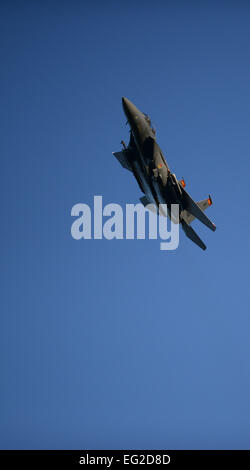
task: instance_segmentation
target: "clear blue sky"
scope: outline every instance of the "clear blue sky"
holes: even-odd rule
[[[0,84],[1,102],[1,245],[2,251],[1,292],[1,335],[0,448],[100,448],[231,449],[250,448],[249,283],[250,72],[249,2],[87,1],[5,1],[0,4],[1,68]],[[92,204],[94,195],[102,195],[105,203],[137,203],[141,194],[136,182],[114,159],[111,152],[120,150],[120,139],[129,140],[121,104],[123,94],[152,117],[159,143],[171,168],[179,177],[184,176],[188,190],[197,201],[211,193],[215,204],[207,212],[218,228],[214,234],[195,220],[194,227],[209,247],[204,253],[181,234],[180,246],[176,252],[160,252],[159,241],[73,240],[70,233],[72,205],[81,202]]]

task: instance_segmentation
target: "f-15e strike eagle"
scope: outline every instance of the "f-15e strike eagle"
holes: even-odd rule
[[[185,182],[183,178],[178,181],[175,174],[171,172],[166,162],[162,152],[156,140],[155,130],[152,127],[149,116],[143,113],[127,98],[123,97],[122,100],[123,108],[130,127],[130,140],[127,147],[122,140],[123,150],[118,152],[113,153],[123,167],[132,172],[136,179],[140,188],[145,195],[139,199],[145,207],[150,204],[155,206],[158,214],[166,215],[175,223],[180,223],[187,237],[205,251],[206,246],[191,226],[190,223],[196,218],[213,231],[215,231],[216,227],[205,214],[203,210],[212,205],[211,196],[203,200],[196,203],[185,190]],[[179,204],[179,217],[176,219],[171,212],[171,204]],[[161,204],[167,205],[167,215],[161,212]]]

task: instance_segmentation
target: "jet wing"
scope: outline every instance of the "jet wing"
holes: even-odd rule
[[[216,227],[205,214],[203,211],[205,209],[201,206],[204,202],[205,201],[200,201],[200,203],[195,203],[195,202],[191,197],[185,190],[182,186],[181,188],[182,194],[182,200],[184,209],[195,218],[199,220],[209,228],[213,231],[215,231]],[[187,224],[191,222],[191,220],[187,220]]]
[[[131,154],[131,152],[127,149],[124,150],[119,152],[113,152],[113,154],[117,159],[123,167],[130,171],[133,171],[129,161],[129,157]]]
[[[149,210],[155,214],[158,214],[158,209],[155,204],[152,203],[147,197],[148,196],[144,196],[140,198],[141,203],[145,206],[143,207],[147,207],[148,209]]]

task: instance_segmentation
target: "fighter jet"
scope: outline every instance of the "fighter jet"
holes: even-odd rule
[[[204,213],[205,209],[213,204],[210,194],[207,199],[196,202],[190,196],[185,189],[186,184],[182,177],[179,181],[176,176],[170,169],[156,140],[156,134],[148,115],[142,112],[128,99],[123,96],[122,101],[123,109],[130,127],[130,140],[127,147],[122,139],[123,150],[113,153],[123,167],[132,172],[143,194],[145,194],[139,199],[144,206],[155,207],[158,214],[167,216],[175,223],[180,223],[187,237],[205,251],[206,246],[191,226],[191,222],[196,218],[214,232],[217,228]],[[176,218],[171,211],[171,204],[179,204],[179,216]],[[167,213],[162,212],[162,207],[167,207]]]

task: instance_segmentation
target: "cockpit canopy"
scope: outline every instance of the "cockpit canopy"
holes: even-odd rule
[[[149,115],[145,113],[143,113],[144,116],[146,121],[150,126],[154,134],[156,133],[154,127],[153,129],[152,125]]]
[[[151,127],[151,121],[148,114],[144,113],[143,114],[144,116],[146,121],[148,122]]]

